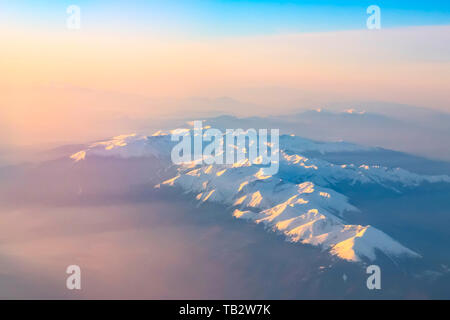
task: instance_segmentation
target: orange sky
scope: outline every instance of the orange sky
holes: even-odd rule
[[[450,111],[450,100],[448,90],[450,82],[450,26],[388,29],[237,37],[229,37],[201,39],[151,36],[139,34],[89,32],[81,31],[54,32],[47,30],[1,29],[2,49],[0,53],[0,114],[1,134],[7,134],[10,142],[21,144],[48,141],[74,141],[114,131],[111,121],[123,117],[145,118],[166,115],[189,117],[189,107],[182,102],[190,97],[212,98],[228,96],[256,106],[253,110],[245,110],[246,114],[283,113],[283,105],[289,105],[289,101],[302,101],[299,97],[306,98],[304,107],[335,101],[371,100],[404,103]],[[281,88],[280,93],[265,94],[265,88]],[[241,115],[244,110],[224,110]],[[80,133],[80,123],[84,131]]]

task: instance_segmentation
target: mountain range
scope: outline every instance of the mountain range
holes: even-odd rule
[[[316,246],[340,258],[348,261],[375,260],[378,252],[392,258],[401,257],[419,258],[421,255],[396,240],[381,230],[371,225],[352,224],[345,220],[345,213],[359,211],[349,198],[338,190],[344,186],[356,188],[369,185],[393,193],[401,193],[406,189],[411,189],[430,184],[450,184],[449,175],[427,175],[415,173],[401,168],[392,168],[376,165],[336,164],[321,158],[321,155],[338,153],[383,152],[377,148],[368,147],[346,142],[320,142],[291,135],[280,135],[280,168],[278,173],[272,176],[264,176],[263,166],[245,161],[229,165],[207,165],[194,162],[175,167],[170,160],[170,152],[174,144],[171,140],[170,133],[160,131],[151,136],[146,136],[134,134],[117,136],[111,139],[96,142],[69,156],[76,164],[91,157],[115,157],[127,159],[132,158],[151,157],[160,162],[162,167],[176,169],[175,176],[165,177],[155,184],[156,188],[176,187],[191,195],[200,203],[213,202],[232,209],[232,214],[235,218],[248,220],[265,225],[267,229],[283,234],[288,241]],[[316,153],[316,158],[305,158],[304,153]]]

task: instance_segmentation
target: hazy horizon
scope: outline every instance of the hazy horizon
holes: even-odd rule
[[[407,5],[385,0],[381,7],[381,29],[370,30],[366,28],[367,7],[352,1],[345,1],[339,4],[320,2],[302,4],[295,1],[263,2],[217,1],[202,3],[183,1],[136,1],[126,5],[116,2],[97,2],[79,1],[81,28],[76,30],[66,29],[68,3],[50,4],[44,1],[19,1],[7,4],[3,0],[0,4],[0,34],[2,45],[0,56],[0,127],[3,144],[20,145],[65,141],[76,142],[123,133],[117,123],[122,119],[144,120],[172,117],[184,118],[192,113],[219,112],[240,116],[285,114],[300,109],[317,108],[336,103],[382,101],[395,104],[405,104],[450,112],[450,16],[448,4],[432,1],[425,3],[413,1]],[[228,97],[240,103],[216,103],[222,97]]]

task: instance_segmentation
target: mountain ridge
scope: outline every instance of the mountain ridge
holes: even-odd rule
[[[365,259],[372,261],[376,259],[378,251],[392,258],[403,256],[418,258],[419,254],[401,244],[380,230],[370,225],[365,226],[348,224],[343,220],[342,215],[345,211],[359,211],[356,207],[350,204],[347,197],[332,189],[334,183],[346,181],[351,184],[355,182],[373,184],[399,192],[398,187],[414,187],[425,182],[432,183],[439,182],[450,183],[448,175],[430,176],[415,174],[403,169],[393,169],[377,166],[336,165],[321,159],[309,159],[297,154],[309,150],[323,154],[340,150],[346,152],[373,150],[373,148],[340,142],[319,142],[294,136],[282,135],[280,139],[280,172],[273,176],[265,176],[260,165],[253,164],[246,161],[229,165],[200,165],[196,163],[187,163],[177,167],[178,174],[157,184],[155,188],[168,187],[179,187],[187,193],[192,195],[199,203],[214,202],[233,208],[233,217],[240,219],[245,219],[266,225],[270,230],[283,233],[288,241],[317,246],[342,259],[355,262]],[[86,149],[70,155],[75,163],[84,160],[91,155],[101,156],[132,157],[153,156],[170,166],[170,151],[174,143],[170,141],[170,133],[158,132],[151,136],[143,136],[135,134],[122,135],[92,144]]]

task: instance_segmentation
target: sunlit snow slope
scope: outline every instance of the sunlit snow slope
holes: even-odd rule
[[[450,182],[450,177],[445,175],[435,176],[420,175],[398,168],[390,168],[375,166],[336,165],[321,159],[309,159],[301,155],[302,152],[316,151],[320,153],[337,152],[368,151],[370,148],[347,143],[333,143],[317,142],[298,137],[282,135],[280,139],[280,148],[279,153],[280,165],[279,172],[273,176],[265,175],[261,165],[251,164],[248,160],[232,165],[207,165],[195,163],[187,163],[178,167],[178,174],[161,182],[156,187],[179,187],[202,203],[208,201],[225,205],[232,208],[234,217],[264,224],[271,230],[282,233],[289,241],[318,246],[336,256],[349,261],[374,260],[378,251],[392,257],[402,256],[419,257],[416,253],[402,245],[383,232],[371,226],[352,225],[345,222],[341,214],[346,211],[357,211],[358,209],[349,203],[348,198],[332,189],[337,183],[356,184],[375,184],[387,189],[398,192],[400,187],[414,187],[423,183]],[[82,161],[91,156],[112,156],[124,158],[152,156],[171,167],[170,153],[174,144],[169,134],[159,132],[152,136],[140,136],[135,134],[118,136],[106,141],[97,142],[71,156],[74,161]]]

